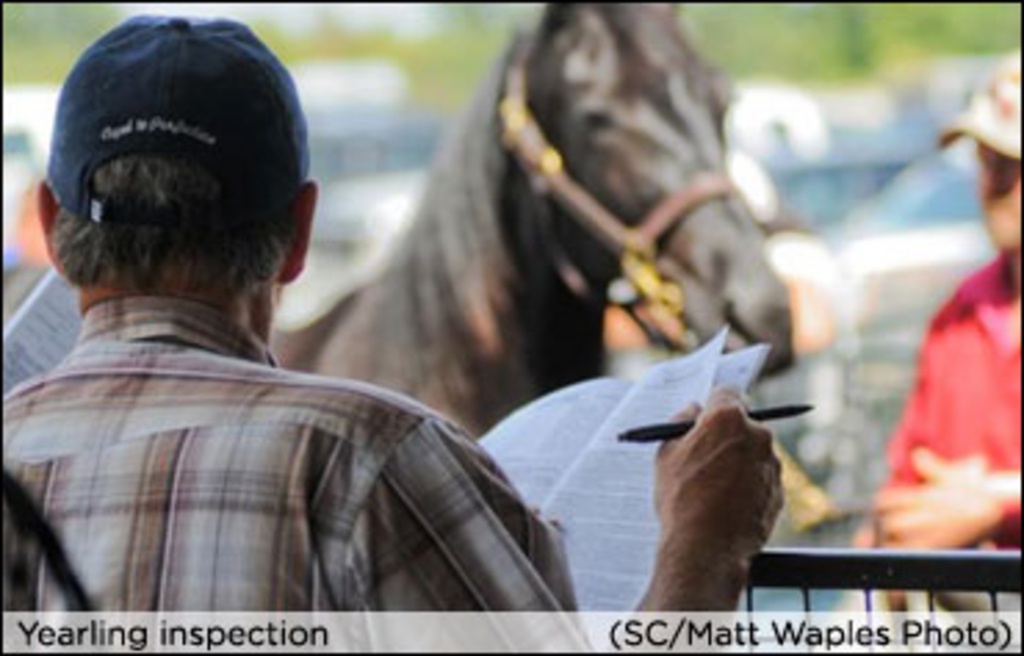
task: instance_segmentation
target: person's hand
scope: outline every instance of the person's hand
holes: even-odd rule
[[[878,496],[875,509],[881,545],[890,548],[917,549],[955,549],[976,547],[992,539],[1000,528],[1003,516],[1003,500],[989,483],[987,468],[983,459],[975,458],[959,461],[946,461],[925,449],[913,453],[913,464],[924,483],[918,486],[885,490]]]
[[[929,449],[919,448],[911,452],[911,461],[916,473],[921,480],[932,485],[953,485],[958,484],[973,485],[984,484],[989,472],[986,459],[981,455],[959,460],[944,460]]]
[[[782,506],[781,467],[774,454],[772,432],[748,420],[738,394],[720,389],[712,397],[694,429],[685,439],[666,442],[659,451],[656,468],[656,502],[662,529],[662,544],[657,572],[646,604],[648,608],[660,610],[733,610],[745,581],[749,560],[760,551],[770,536]],[[698,411],[692,407],[687,413],[691,418]]]
[[[702,546],[746,558],[758,553],[770,535],[782,503],[781,467],[774,453],[772,432],[750,421],[737,393],[723,389],[715,392],[693,431],[684,439],[665,442],[659,452],[656,472],[658,508],[664,534],[676,532],[698,539]],[[691,408],[687,412],[691,417],[697,408]]]

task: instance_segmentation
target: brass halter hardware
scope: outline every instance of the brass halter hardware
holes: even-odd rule
[[[528,108],[525,69],[528,48],[523,45],[517,51],[507,76],[505,93],[499,108],[504,144],[520,163],[526,173],[543,184],[539,185],[577,221],[620,259],[621,276],[631,287],[644,310],[643,316],[630,312],[647,334],[679,351],[685,351],[686,325],[685,321],[686,297],[684,287],[670,275],[666,276],[659,265],[658,247],[663,237],[698,208],[710,201],[729,197],[735,190],[726,174],[701,173],[685,189],[662,200],[640,224],[633,228],[609,211],[567,173],[562,155],[548,140]],[[802,531],[845,516],[828,495],[809,478],[796,461],[778,446],[776,450],[783,464],[783,485],[790,503],[791,517],[796,528]],[[585,277],[569,261],[556,264],[569,287],[579,293],[581,284],[585,287]],[[666,261],[664,266],[679,271],[679,265]]]
[[[638,240],[627,246],[622,256],[620,264],[623,277],[651,312],[651,319],[658,324],[659,331],[666,334],[674,333],[680,336],[686,333],[685,314],[686,302],[684,288],[674,281],[665,278],[659,269],[653,249]]]
[[[725,174],[702,173],[691,185],[661,201],[639,225],[631,227],[606,208],[567,173],[563,155],[548,140],[530,110],[526,98],[525,49],[520,49],[518,62],[510,67],[506,82],[506,92],[500,103],[499,110],[505,146],[519,161],[527,173],[532,177],[581,224],[620,259],[620,278],[630,285],[645,317],[632,313],[648,334],[654,335],[674,350],[684,350],[686,297],[682,285],[664,272],[659,264],[658,250],[661,239],[694,211],[707,202],[729,196],[735,190]],[[559,267],[563,277],[578,281],[586,279],[570,262],[560,262]]]

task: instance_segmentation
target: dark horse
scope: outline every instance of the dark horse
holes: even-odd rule
[[[728,99],[727,79],[698,56],[682,34],[675,8],[666,5],[550,5],[534,33],[519,37],[478,92],[470,108],[441,148],[417,219],[382,278],[343,301],[307,331],[281,336],[276,348],[285,366],[369,381],[410,394],[479,432],[515,407],[552,389],[603,373],[606,285],[620,274],[618,258],[543,192],[503,146],[499,104],[505,91],[507,71],[520,48],[530,48],[524,65],[530,108],[552,144],[561,151],[567,172],[622,223],[635,224],[663,199],[681,189],[701,173],[724,171],[723,121]],[[734,347],[761,340],[773,344],[775,368],[791,360],[791,323],[787,292],[763,259],[763,236],[739,200],[725,197],[702,205],[663,237],[660,253],[677,263],[686,295],[686,322],[699,337],[706,338],[727,322],[734,327]],[[587,298],[571,291],[556,267],[556,254],[573,264],[599,296]]]

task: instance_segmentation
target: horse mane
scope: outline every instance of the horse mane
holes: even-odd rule
[[[516,272],[501,221],[501,195],[509,160],[500,142],[497,109],[503,92],[510,51],[506,50],[477,90],[468,108],[446,134],[430,171],[419,210],[407,234],[396,251],[381,285],[406,287],[413,281],[421,327],[438,327],[447,332],[453,323],[468,322],[470,333],[488,350],[500,349],[501,317],[510,304],[506,291]],[[384,294],[401,293],[401,289],[388,289]]]
[[[436,155],[416,217],[381,275],[304,332],[284,337],[281,355],[286,365],[327,375],[361,379],[408,394],[477,430],[484,429],[518,405],[559,387],[600,375],[604,362],[604,298],[599,294],[574,294],[560,265],[573,255],[600,270],[595,244],[507,153],[502,143],[499,109],[512,56],[528,38],[535,49],[526,60],[530,105],[552,142],[561,149],[571,171],[599,170],[604,164],[584,145],[587,126],[572,113],[571,90],[564,85],[557,42],[561,21],[573,20],[577,9],[551,6],[533,32],[519,34],[497,60],[460,118],[451,125]],[[637,48],[637,40],[674,38],[658,15],[642,23],[651,34],[621,28],[616,47],[630,68],[641,69],[646,56],[649,70],[666,63]],[[703,296],[709,324],[719,324],[719,305]],[[590,186],[616,195],[599,174]],[[767,270],[759,259],[751,258],[755,275]],[[751,316],[765,303],[748,299]],[[626,16],[652,9],[630,8]],[[786,298],[782,290],[767,299]],[[713,86],[713,77],[697,87]]]
[[[427,179],[425,193],[414,221],[381,275],[304,332],[283,336],[279,344],[282,360],[292,367],[365,380],[412,395],[427,404],[462,420],[471,429],[483,429],[494,411],[505,412],[511,400],[526,400],[535,396],[536,385],[523,354],[522,318],[516,314],[517,295],[526,286],[515,258],[524,247],[514,244],[508,217],[509,159],[500,141],[498,110],[512,49],[502,54],[460,118],[447,131]],[[478,417],[468,417],[457,409],[472,405],[482,408]],[[523,211],[521,204],[512,213],[519,217]],[[490,382],[481,390],[481,380]]]

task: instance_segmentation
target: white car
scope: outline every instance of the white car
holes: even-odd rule
[[[897,331],[912,339],[925,327],[929,318],[965,277],[995,256],[987,236],[977,195],[977,163],[972,149],[965,144],[908,167],[875,198],[862,205],[852,213],[838,240],[841,267],[848,284],[858,326],[864,330]]]
[[[412,111],[350,106],[324,115],[310,114],[310,129],[312,174],[321,184],[321,200],[314,229],[314,239],[306,273],[287,293],[279,314],[279,326],[286,329],[300,328],[332,306],[335,301],[376,276],[385,264],[413,219],[425,187],[428,169],[442,133],[443,122],[435,116]]]
[[[3,124],[4,258],[5,270],[15,262],[13,240],[25,193],[31,184],[41,178],[49,147],[50,137],[55,116],[59,88],[50,86],[5,87],[3,95]]]
[[[15,263],[14,256],[16,249],[16,234],[26,191],[36,178],[33,169],[19,158],[5,156],[3,163],[3,236],[4,270]]]

